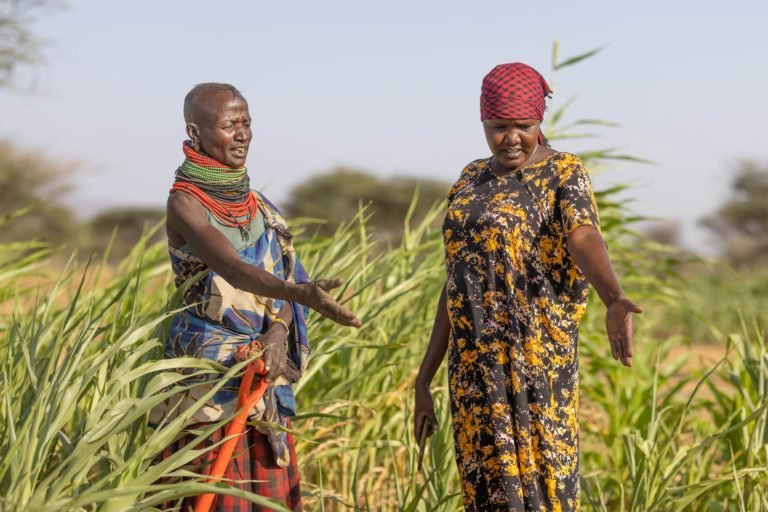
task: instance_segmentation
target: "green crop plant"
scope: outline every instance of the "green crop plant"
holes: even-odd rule
[[[243,366],[225,368],[204,359],[162,359],[168,317],[179,307],[164,244],[146,245],[150,232],[115,269],[105,255],[99,262],[81,263],[74,257],[64,268],[49,259],[52,249],[33,242],[0,246],[0,510],[90,511],[147,510],[210,490],[243,496],[266,505],[265,498],[204,481],[191,461],[205,451],[195,442],[160,463],[158,456],[182,431],[191,411],[159,431],[147,426],[148,412],[158,402],[189,386],[187,375],[236,374]],[[427,443],[423,472],[416,470],[418,447],[411,434],[414,380],[429,334],[444,274],[441,233],[437,227],[444,208],[438,203],[424,218],[404,218],[404,234],[400,244],[386,247],[373,244],[364,209],[332,236],[308,236],[307,221],[293,220],[298,250],[311,276],[346,278],[339,295],[365,322],[360,330],[340,327],[311,314],[308,331],[313,350],[308,370],[296,386],[299,414],[293,421],[306,510],[344,510],[457,511],[462,509],[450,424],[446,370],[443,365],[432,384],[441,428]],[[657,338],[659,317],[639,318],[633,369],[622,368],[610,358],[602,305],[592,296],[580,333],[582,508],[605,511],[667,511],[764,510],[768,493],[767,417],[765,328],[730,328],[719,339],[729,347],[721,362],[696,374],[681,374],[686,358],[670,360],[671,349],[684,343],[680,337]],[[650,311],[655,306],[679,309],[685,283],[675,274],[675,262],[662,247],[642,240],[632,230],[637,219],[620,200],[621,187],[597,191],[603,231],[628,294]],[[590,119],[564,124],[569,102],[554,109],[547,130],[550,139],[579,136],[578,127],[610,124]],[[583,154],[589,167],[631,158],[607,149]],[[561,62],[555,53],[553,69],[559,71],[590,56],[590,52]],[[218,424],[195,430],[199,442]]]

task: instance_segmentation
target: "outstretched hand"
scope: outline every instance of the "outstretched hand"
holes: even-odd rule
[[[357,328],[361,326],[361,322],[352,311],[347,308],[336,301],[328,292],[341,286],[344,281],[341,277],[334,279],[320,279],[300,286],[305,287],[306,295],[306,299],[305,304],[325,317],[341,325],[356,327]]]
[[[643,313],[642,309],[627,298],[622,296],[611,302],[606,311],[606,328],[611,347],[611,350],[613,358],[620,361],[624,366],[631,367],[633,354],[633,314]]]

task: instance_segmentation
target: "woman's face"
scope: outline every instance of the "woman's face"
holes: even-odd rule
[[[506,169],[512,171],[516,170],[526,165],[532,157],[538,147],[538,140],[540,129],[540,121],[536,119],[486,119],[483,124],[488,145],[496,162]]]
[[[242,96],[226,91],[222,91],[210,96],[205,107],[205,114],[200,123],[196,126],[201,148],[207,154],[214,159],[231,168],[244,168],[252,136],[250,116],[247,103]]]

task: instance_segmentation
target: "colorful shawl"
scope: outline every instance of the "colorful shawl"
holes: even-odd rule
[[[214,360],[226,366],[235,364],[234,351],[239,346],[257,340],[267,329],[283,305],[285,301],[258,296],[235,288],[208,267],[187,247],[177,249],[169,246],[171,260],[176,286],[180,287],[201,272],[208,272],[203,278],[191,284],[183,297],[187,308],[172,318],[169,337],[166,342],[166,357],[201,357]],[[281,279],[298,283],[310,281],[296,254],[285,221],[275,206],[259,193],[257,200],[259,215],[251,219],[251,223],[263,222],[264,231],[257,239],[243,242],[237,249],[243,262],[265,269]],[[288,417],[295,415],[295,400],[292,385],[284,376],[271,383],[264,397],[252,411],[250,418],[275,424],[284,427]],[[291,303],[293,318],[288,341],[288,363],[301,373],[306,368],[309,352],[306,330],[307,307]],[[221,388],[205,406],[196,412],[193,422],[212,422],[235,412],[240,379],[235,378]],[[202,378],[200,385],[166,403],[152,413],[151,422],[156,425],[166,423],[181,410],[188,408],[213,386],[205,383],[211,378]],[[284,431],[268,428],[261,430],[269,436],[277,463],[284,468],[290,460]]]

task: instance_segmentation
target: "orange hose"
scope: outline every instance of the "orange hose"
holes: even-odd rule
[[[255,374],[265,374],[264,362],[259,359],[248,364],[242,379],[238,394],[238,413],[227,426],[225,435],[228,439],[221,445],[216,459],[210,471],[208,482],[216,482],[220,481],[231,459],[239,437],[244,431],[248,415],[251,409],[255,404],[262,397],[268,386],[268,381],[262,378],[253,391],[249,393]],[[216,493],[208,493],[199,496],[195,504],[194,512],[209,512],[215,498]]]

